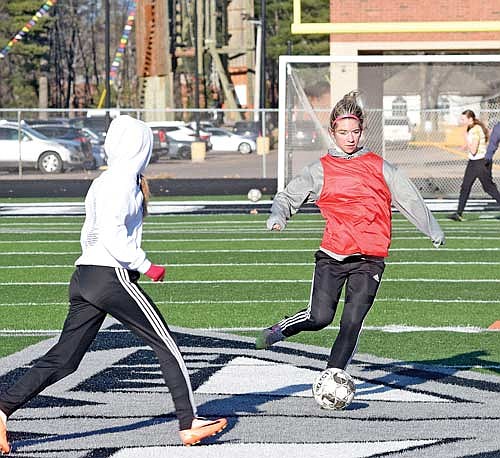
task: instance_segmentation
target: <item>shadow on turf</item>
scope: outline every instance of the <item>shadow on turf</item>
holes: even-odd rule
[[[464,385],[481,389],[487,389],[496,392],[500,392],[500,384],[481,380],[466,379],[455,374],[460,371],[464,371],[479,367],[489,366],[494,362],[480,358],[490,354],[483,350],[478,350],[453,356],[449,358],[424,360],[385,364],[373,364],[363,370],[368,371],[376,371],[383,369],[389,371],[386,375],[370,380],[370,382],[381,386],[376,389],[383,390],[391,387],[404,388],[409,388],[430,381],[435,381],[457,385]],[[500,375],[500,369],[493,368],[489,368],[490,371]]]

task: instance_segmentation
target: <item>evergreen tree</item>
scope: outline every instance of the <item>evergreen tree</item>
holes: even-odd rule
[[[0,78],[2,82],[0,96],[0,106],[7,107],[31,107],[39,105],[33,102],[38,99],[38,79],[42,62],[47,61],[48,51],[47,31],[53,19],[46,15],[41,18],[21,40],[17,42],[0,62]],[[2,8],[0,12],[1,19],[0,34],[2,48],[19,32],[40,8],[44,4],[37,0],[9,0]]]

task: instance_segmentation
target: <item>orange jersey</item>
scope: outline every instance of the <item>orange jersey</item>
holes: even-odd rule
[[[320,159],[324,172],[323,185],[320,196],[316,203],[325,219],[326,223],[321,246],[327,250],[342,255],[361,254],[380,257],[387,257],[391,239],[391,193],[384,178],[383,169],[383,159],[374,153],[370,152],[348,160],[327,154]]]

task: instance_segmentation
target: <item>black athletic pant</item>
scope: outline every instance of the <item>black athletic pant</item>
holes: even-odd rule
[[[358,339],[364,319],[373,304],[385,266],[384,261],[373,261],[365,260],[358,256],[349,257],[342,261],[337,261],[320,250],[315,253],[316,262],[310,300],[308,308],[300,311],[290,318],[286,318],[278,323],[284,336],[289,337],[303,331],[314,331],[322,329],[330,324],[333,320],[343,287],[346,286],[344,308],[340,323],[340,329],[331,351],[327,366],[343,369],[348,365],[356,349]]]
[[[34,364],[16,383],[0,396],[0,409],[8,416],[46,388],[75,371],[94,339],[108,313],[117,319],[152,347],[158,357],[163,376],[172,396],[181,429],[189,429],[196,411],[188,372],[180,352],[161,314],[153,302],[137,283],[140,273],[120,268],[93,266],[78,266],[71,279],[69,288],[70,302],[69,311],[58,343]]]
[[[485,164],[485,159],[479,159],[477,160],[469,160],[467,164],[461,187],[457,212],[460,215],[464,212],[465,206],[470,194],[474,181],[478,178],[485,192],[495,199],[500,206],[500,193],[492,178],[492,166],[491,162],[487,167]]]

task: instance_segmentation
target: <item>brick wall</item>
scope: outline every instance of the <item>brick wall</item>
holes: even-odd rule
[[[500,21],[500,0],[485,0],[477,2],[458,0],[343,0],[342,2],[330,0],[330,19],[331,23],[360,22],[417,22],[440,21]],[[453,33],[408,33],[386,34],[333,34],[333,41],[341,42],[346,41],[387,41],[391,40],[406,41],[465,41],[500,40],[500,32],[471,32],[465,33],[455,32]]]

